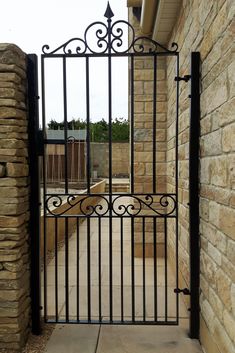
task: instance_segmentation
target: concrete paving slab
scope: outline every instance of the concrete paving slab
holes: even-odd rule
[[[101,329],[97,353],[171,353],[180,353],[184,352],[191,353],[202,353],[198,340],[192,340],[187,337],[187,331],[181,327],[138,326],[102,326]]]
[[[45,353],[96,353],[97,342],[99,335],[99,325],[72,325],[66,324],[68,325],[57,325],[50,339],[47,344],[46,348]]]

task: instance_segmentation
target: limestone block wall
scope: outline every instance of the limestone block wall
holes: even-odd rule
[[[109,143],[104,143],[92,142],[90,146],[91,152],[91,157],[92,171],[97,171],[98,177],[104,177],[108,178],[109,174]],[[129,143],[124,143],[112,142],[112,175],[118,177],[129,176]]]
[[[181,10],[171,37],[170,42],[176,41],[179,45],[180,57],[180,75],[190,73],[190,51],[200,51],[202,62],[201,108],[201,135],[200,142],[201,146],[200,165],[200,224],[201,246],[201,276],[200,280],[201,292],[200,296],[201,320],[200,339],[206,353],[228,353],[235,352],[235,214],[235,173],[235,147],[234,143],[235,121],[235,46],[234,42],[235,32],[235,2],[231,0],[218,0],[214,1],[198,0],[187,1],[183,0]],[[179,244],[180,266],[184,280],[188,283],[188,245],[189,241],[188,230],[188,166],[189,118],[189,85],[181,82],[180,95],[179,150],[179,212],[180,216],[179,237]],[[174,89],[170,83],[175,75],[173,59],[168,61],[167,69],[168,85],[168,128],[167,132],[168,148],[168,191],[173,185],[171,162],[172,156],[171,127],[173,123]]]
[[[153,101],[154,79],[154,61],[153,57],[134,57],[134,191],[137,193],[153,193],[153,182],[156,182],[156,193],[162,193],[166,192],[166,128],[167,102],[166,65],[165,57],[157,57],[157,72],[156,76],[157,80],[156,89],[157,93],[156,98],[156,102]],[[146,250],[147,256],[153,256],[153,251],[152,245],[153,241],[153,219],[146,217]],[[135,230],[136,256],[142,255],[142,234],[143,232],[142,219],[135,218]],[[154,103],[156,103],[156,180],[153,179],[153,110]],[[139,29],[139,23],[133,14],[132,9],[129,9],[129,21],[135,29],[136,36],[142,35]],[[157,226],[157,242],[163,245],[163,223],[161,219],[158,219]],[[160,245],[158,255],[163,252]],[[128,100],[131,102],[131,95]]]
[[[134,122],[134,163],[135,171],[134,176],[135,192],[149,193],[153,192],[153,79],[154,75],[153,70],[153,57],[147,58],[135,58],[134,81],[135,79],[134,99],[135,103]],[[157,192],[166,192],[166,111],[167,107],[166,102],[167,98],[166,77],[166,70],[165,59],[158,58],[157,65],[158,65],[157,74],[157,98],[156,105],[157,109],[156,120],[156,181],[155,179]]]
[[[19,48],[14,45],[6,44],[0,44],[0,350],[5,348],[12,352],[21,348],[26,340],[29,324],[30,305],[29,272],[29,251],[28,230],[29,208],[29,183],[28,174],[27,125],[26,96],[26,59],[25,55]]]

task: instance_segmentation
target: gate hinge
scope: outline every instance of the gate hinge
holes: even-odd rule
[[[191,75],[186,75],[182,77],[178,76],[175,77],[175,81],[180,82],[178,81],[183,81],[187,82],[191,79]]]
[[[175,288],[174,291],[174,293],[183,293],[185,295],[190,295],[190,292],[188,288],[181,289],[179,288]]]

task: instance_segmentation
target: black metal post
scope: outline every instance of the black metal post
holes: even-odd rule
[[[44,274],[43,279],[44,291],[43,295],[44,299],[44,322],[47,322],[48,319],[47,314],[47,234],[47,221],[46,217],[47,211],[45,203],[47,191],[47,170],[48,166],[47,159],[47,147],[46,142],[47,138],[46,129],[46,107],[45,78],[45,59],[43,55],[41,55],[41,89],[42,111],[42,135],[43,141],[42,145],[43,153],[42,161],[43,171],[42,183],[43,187],[43,216],[44,214],[43,221],[43,268]]]
[[[190,299],[191,303],[190,308],[190,338],[199,338],[199,288],[200,266],[199,230],[199,147],[200,125],[200,52],[192,52],[191,57],[191,100],[190,123],[190,135],[189,158],[189,203],[190,207],[189,210],[190,232],[190,292],[191,294]]]
[[[31,252],[31,299],[32,321],[32,333],[38,336],[41,332],[40,297],[40,198],[39,175],[39,163],[38,159],[40,146],[39,139],[39,126],[38,103],[38,62],[36,54],[29,54],[27,57],[27,67],[28,89],[28,122],[29,144],[29,164],[30,186],[30,230]]]

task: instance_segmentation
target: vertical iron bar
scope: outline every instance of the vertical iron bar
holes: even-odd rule
[[[156,239],[157,235],[157,229],[156,225],[157,219],[155,216],[153,219],[153,232],[154,242],[153,240],[154,248],[154,320],[156,323],[157,319],[157,314],[158,316],[157,309],[158,302],[157,293],[157,243]]]
[[[190,209],[189,207],[190,231],[190,290],[191,294],[190,299],[190,338],[199,338],[199,297],[200,275],[200,257],[199,234],[199,158],[199,147],[200,125],[200,52],[192,52],[191,57],[191,98],[190,121],[190,136],[189,159],[189,201]]]
[[[47,322],[47,229],[46,214],[47,212],[45,204],[46,198],[47,180],[46,167],[47,161],[46,163],[47,155],[47,148],[45,144],[44,143],[43,164],[43,233],[44,231],[43,238],[43,242],[44,246],[43,251],[43,257],[44,261],[43,265],[44,269],[44,321]],[[46,125],[45,104],[45,65],[44,58],[45,57],[41,56],[41,71],[42,93],[42,118],[43,134],[44,140],[46,137]]]
[[[63,56],[63,93],[64,115],[64,133],[65,151],[64,160],[65,182],[65,194],[68,194],[68,132],[67,109],[67,79],[66,60],[66,56]],[[65,308],[66,322],[70,321],[69,320],[69,250],[68,227],[68,218],[65,217],[65,221],[64,219],[65,225]]]
[[[124,298],[123,291],[123,219],[121,216],[120,221],[121,235],[120,239],[121,245],[120,249],[121,261],[121,320],[123,323],[124,317],[124,303],[123,296]]]
[[[156,55],[153,56],[154,62],[154,70],[153,89],[153,193],[156,193],[156,126],[157,98],[157,59]]]
[[[79,322],[80,318],[80,306],[79,302],[80,290],[79,285],[80,287],[80,272],[79,274],[80,268],[79,260],[80,256],[80,236],[79,223],[79,219],[77,216],[76,220],[76,224],[77,238],[77,272],[77,319]]]
[[[90,263],[90,242],[90,218],[88,215],[87,220],[87,288],[88,312],[87,310],[88,316],[88,320],[90,323],[91,317],[91,280]]]
[[[112,64],[111,49],[112,45],[111,40],[111,22],[112,22],[111,18],[108,18],[108,110],[109,132],[109,208],[110,206],[109,215],[109,259],[110,263],[109,270],[109,289],[110,311],[110,321],[113,322],[113,280],[112,275],[113,267],[112,260],[113,262],[112,255]]]
[[[179,127],[178,129],[179,121],[179,81],[177,81],[176,84],[176,123],[175,132],[176,130],[175,139],[175,182],[176,204],[176,235],[175,239],[176,245],[176,288],[180,287],[179,286],[179,280],[178,265],[179,267],[178,260],[179,262],[178,255],[178,241],[179,237],[178,224],[179,220],[178,201],[178,141]],[[179,295],[180,294],[176,293],[176,318],[177,324],[179,321]],[[179,77],[179,55],[177,52],[177,58],[176,56],[177,61],[176,66],[176,76]]]
[[[69,248],[68,229],[68,219],[66,216],[65,221],[65,304],[66,318],[66,322],[70,321],[69,320]]]
[[[134,255],[135,248],[134,250],[134,218],[135,217],[131,216],[131,273],[132,283],[131,287],[132,303],[132,321],[135,322],[135,271],[134,264],[135,266]]]
[[[146,277],[145,270],[145,217],[143,217],[142,229],[143,235],[142,233],[143,245],[143,321],[147,320],[146,319],[146,298],[145,277]]]
[[[157,104],[157,57],[155,54],[153,58],[154,64],[154,68],[153,89],[153,192],[155,195],[156,191],[156,126]],[[156,323],[157,319],[157,255],[156,250],[157,252],[156,245],[157,247],[156,240],[156,218],[153,218],[153,230],[154,234],[153,235],[154,239],[153,243],[154,247],[154,320]]]
[[[87,119],[86,118],[87,126],[87,135],[86,139],[87,153],[87,160],[86,158],[87,166],[87,193],[90,194],[90,83],[89,78],[90,80],[89,73],[89,57],[86,57],[86,105],[87,105],[86,109]],[[92,320],[91,319],[91,301],[90,280],[91,280],[90,275],[90,219],[88,215],[87,218],[87,309],[88,321]]]
[[[55,245],[54,243],[55,249],[55,304],[56,318],[56,322],[58,322],[58,219],[59,218],[55,217]]]
[[[168,240],[167,233],[167,217],[164,217],[164,232],[165,238],[164,247],[164,251],[165,259],[164,257],[165,267],[165,320],[167,323],[168,319],[168,270],[167,266],[168,258],[167,248],[168,244],[167,245]]]
[[[86,160],[87,178],[87,189],[88,195],[90,192],[90,90],[89,71],[89,57],[86,57],[86,115],[87,115],[86,120],[87,128],[86,145],[87,151],[86,156]]]
[[[131,104],[130,108],[131,112],[130,117],[130,131],[131,137],[130,135],[131,151],[131,181],[130,190],[133,195],[134,191],[134,139],[134,57],[132,54],[130,60],[131,61],[130,78],[131,81],[130,86],[130,97],[131,101],[130,104]],[[132,314],[132,320],[134,323],[135,319],[135,279],[134,258],[134,219],[135,218],[131,217],[131,278],[131,282]]]
[[[101,217],[99,217],[98,220],[98,251],[99,257],[98,262],[99,260],[98,269],[98,274],[99,280],[98,278],[99,288],[99,320],[101,323],[102,319],[102,291],[101,274],[101,270],[102,262],[101,264],[102,255],[101,250],[102,252],[101,241]]]
[[[130,96],[131,104],[130,108],[131,112],[130,117],[130,131],[131,137],[130,135],[131,149],[131,182],[130,189],[131,193],[134,193],[134,57],[135,56],[131,55],[131,61],[130,80],[131,80],[130,87]]]
[[[67,195],[68,191],[68,130],[67,111],[67,77],[66,62],[66,58],[64,55],[63,60],[63,92],[64,112],[64,130],[65,150],[64,166],[65,170],[65,192]]]
[[[30,181],[30,229],[31,249],[32,253],[31,260],[31,295],[32,325],[32,333],[38,336],[41,332],[41,322],[40,307],[41,303],[40,292],[40,249],[40,206],[41,202],[40,197],[40,187],[39,164],[38,155],[39,157],[38,144],[39,123],[38,104],[38,64],[37,57],[34,53],[27,56],[27,68],[28,90],[28,108],[29,118],[28,122],[29,136],[29,175],[31,176]]]

